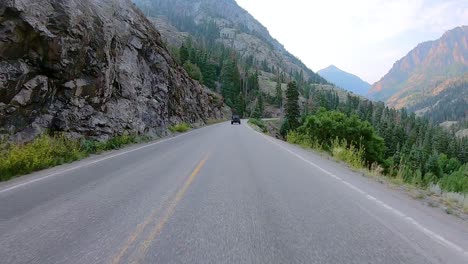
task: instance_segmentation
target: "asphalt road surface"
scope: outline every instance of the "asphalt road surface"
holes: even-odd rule
[[[412,263],[416,264],[437,263],[468,263],[468,226],[466,222],[445,214],[439,209],[429,207],[381,184],[357,174],[331,160],[260,134],[244,124],[240,126],[221,123],[157,142],[132,147],[30,175],[0,185],[0,263],[229,263]]]

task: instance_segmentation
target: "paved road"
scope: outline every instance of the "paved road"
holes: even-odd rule
[[[468,228],[467,224],[376,183],[350,171],[343,166],[314,154],[262,135],[244,125],[238,126],[222,123],[156,143],[133,147],[28,176],[0,186],[0,263],[278,263],[451,263],[468,263]]]

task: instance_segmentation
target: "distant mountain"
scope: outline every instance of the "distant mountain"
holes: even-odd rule
[[[447,32],[438,40],[421,43],[404,57],[395,63],[392,69],[379,81],[373,85],[369,93],[370,98],[386,102],[391,107],[400,108],[407,107],[416,111],[421,109],[414,109],[421,103],[431,101],[430,98],[444,93],[444,89],[450,89],[451,85],[441,85],[445,82],[452,79],[461,78],[464,74],[468,72],[468,26],[462,26],[453,29]],[[452,93],[447,93],[452,95],[456,100],[456,94]],[[465,105],[466,112],[468,110],[468,106]]]
[[[357,76],[342,70],[333,65],[328,67],[317,72],[321,76],[338,86],[344,89],[359,95],[365,96],[370,91],[371,85],[363,80]]]

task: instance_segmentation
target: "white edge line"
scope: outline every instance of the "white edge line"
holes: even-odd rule
[[[42,177],[31,180],[13,185],[2,190],[0,190],[0,194],[8,192],[27,185],[47,179],[55,176],[76,170],[93,165],[100,162],[120,156],[137,151],[156,145],[169,141],[171,141],[180,137],[185,136],[199,130],[197,129],[190,132],[181,134],[168,138],[164,139],[133,149],[121,152],[111,155],[83,164],[66,169],[55,172]],[[208,127],[206,126],[200,129]]]
[[[402,212],[394,208],[380,200],[368,194],[364,191],[323,168],[300,155],[295,152],[276,142],[269,137],[255,130],[248,125],[247,125],[251,130],[259,134],[267,140],[301,160],[305,162],[328,175],[333,178],[344,184],[351,189],[365,196],[369,200],[374,202],[401,218],[407,222],[413,225],[422,232],[437,242],[461,253],[466,257],[468,257],[468,252],[461,247],[454,243],[449,241],[442,236],[428,229],[409,216],[407,216]]]

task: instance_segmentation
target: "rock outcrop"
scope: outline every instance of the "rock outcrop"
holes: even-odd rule
[[[0,5],[0,133],[18,141],[27,141],[47,130],[64,132],[71,136],[79,137],[83,136],[101,139],[124,133],[157,136],[165,135],[169,125],[181,122],[202,124],[209,119],[223,118],[223,99],[189,78],[187,74],[172,58],[162,42],[160,34],[129,0],[1,0]]]

